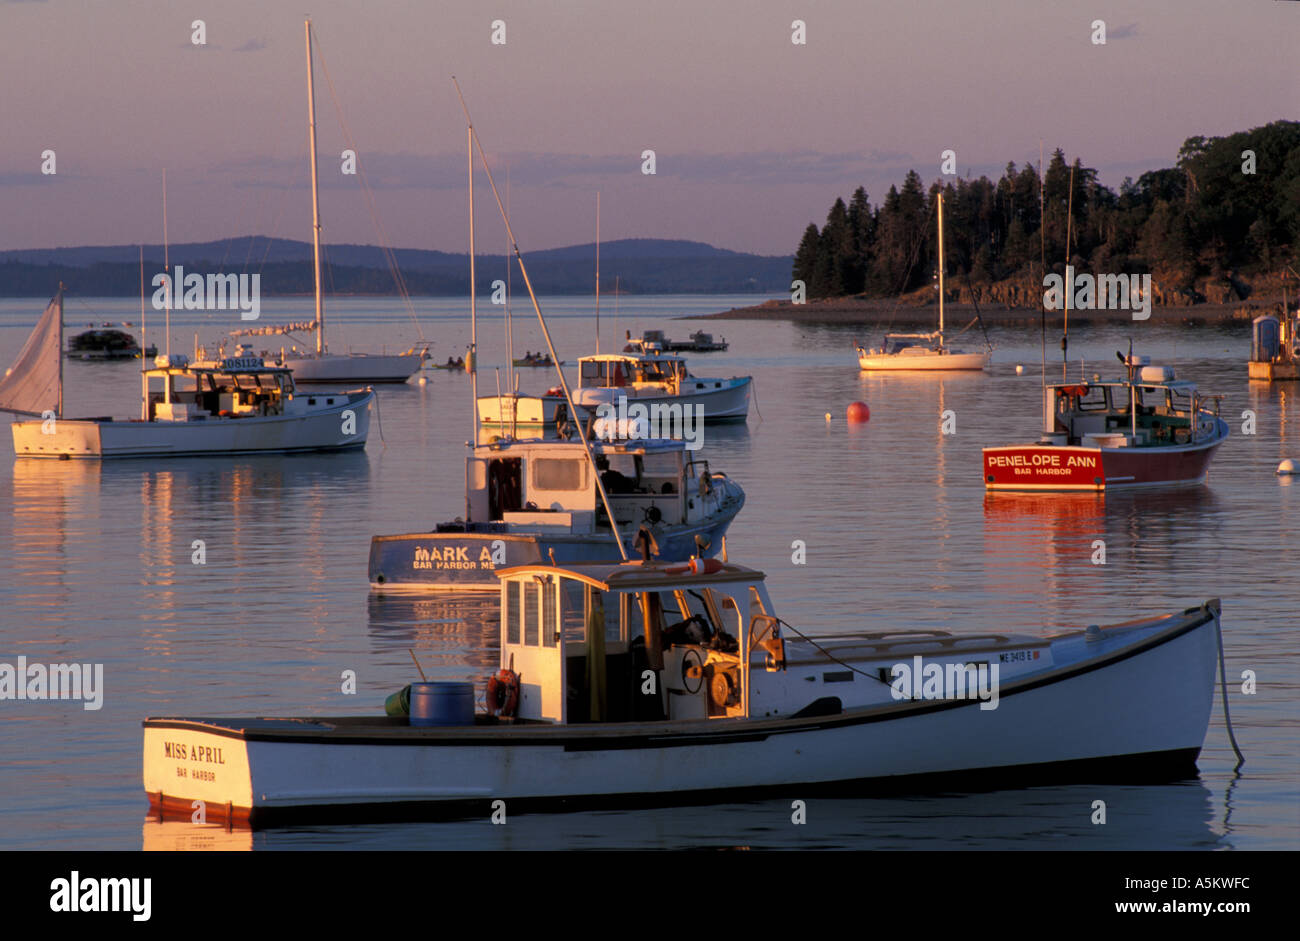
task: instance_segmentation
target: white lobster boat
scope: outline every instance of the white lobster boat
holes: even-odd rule
[[[13,367],[0,381],[0,410],[37,417],[12,423],[15,456],[65,459],[352,450],[365,447],[375,394],[370,388],[305,395],[296,393],[292,372],[284,367],[266,366],[260,357],[240,356],[191,362],[184,355],[157,356],[153,367],[142,371],[142,409],[139,420],[117,420],[105,417],[69,419],[63,417],[61,341],[62,293],[50,304]]]
[[[639,417],[654,423],[690,421],[692,416],[700,415],[706,423],[746,422],[753,380],[751,376],[727,377],[698,377],[690,374],[683,358],[656,352],[600,354],[579,358],[579,385],[574,391],[574,404],[581,420],[609,417],[624,420]],[[506,427],[549,425],[565,421],[568,417],[561,389],[555,388],[540,396],[511,395],[481,396],[477,404],[479,421],[485,426],[496,425]]]
[[[998,779],[1021,787],[1030,780],[1145,781],[1191,776],[1208,727],[1219,646],[1219,601],[1178,612],[1046,637],[999,633],[891,632],[807,639],[776,616],[761,573],[735,564],[697,560],[688,566],[642,563],[520,566],[501,571],[501,669],[488,688],[508,687],[514,715],[474,714],[468,698],[458,724],[412,725],[405,716],[258,718],[149,718],[144,721],[143,784],[155,811],[189,817],[200,800],[209,817],[255,827],[302,820],[397,819],[490,814],[499,799],[515,810],[606,804],[654,804],[735,800],[741,793],[804,796],[833,787],[851,793],[926,786],[955,778],[963,787]]]

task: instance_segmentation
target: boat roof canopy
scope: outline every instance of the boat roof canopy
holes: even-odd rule
[[[630,561],[626,562],[589,563],[568,565],[532,564],[499,569],[495,573],[502,581],[530,576],[552,575],[579,581],[603,591],[626,592],[653,590],[671,590],[734,583],[751,583],[765,580],[765,573],[733,563],[723,563],[721,570],[711,573],[692,574],[680,571],[687,563],[674,564],[655,562]]]
[[[618,353],[596,354],[579,358],[579,363],[592,362],[652,362],[656,363],[669,362],[684,362],[684,358],[655,351],[651,351],[644,353]]]

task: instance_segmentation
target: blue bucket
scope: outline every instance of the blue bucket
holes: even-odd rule
[[[474,721],[474,688],[471,682],[417,682],[410,685],[410,716],[409,721],[411,726],[451,726],[472,725]]]

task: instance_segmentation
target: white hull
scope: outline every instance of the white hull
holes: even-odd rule
[[[46,422],[38,420],[16,422],[12,425],[15,454],[22,457],[97,458],[361,449],[366,442],[374,393],[367,391],[298,397],[319,403],[298,414],[231,418],[213,417],[200,421],[147,421],[57,420],[46,435]],[[331,398],[336,404],[325,404]]]
[[[538,724],[425,729],[350,720],[145,720],[144,785],[156,806],[189,814],[192,799],[253,823],[288,810],[300,816],[425,811],[454,804],[486,816],[490,800],[541,802],[614,797],[654,801],[698,795],[894,779],[1003,770],[1013,782],[1031,769],[1077,774],[1079,762],[1114,762],[1132,773],[1191,771],[1207,730],[1217,663],[1217,602],[1181,615],[1103,630],[1101,640],[1086,641],[1080,631],[1051,644],[1055,666],[1018,672],[1002,684],[996,708],[985,710],[972,700],[891,701],[884,683],[867,693],[881,702],[815,718],[723,719],[583,725]],[[862,677],[827,689],[834,691],[873,686]],[[181,747],[206,759],[197,763],[176,757]]]
[[[885,354],[868,352],[859,354],[860,369],[875,371],[932,371],[983,370],[991,361],[991,355],[988,351],[980,353],[946,352],[910,348],[899,353]]]
[[[366,383],[385,382],[404,383],[421,368],[423,357],[417,353],[396,355],[378,354],[326,354],[322,356],[290,357],[283,360],[282,365],[292,370],[295,381],[299,383]]]
[[[597,416],[597,409],[604,403],[618,408],[620,398],[625,396],[629,410],[635,403],[649,408],[701,409],[705,422],[742,422],[747,420],[752,382],[750,377],[719,379],[699,379],[692,377],[682,384],[682,394],[674,395],[648,390],[640,391],[635,388],[580,388],[574,392],[575,407],[587,417]]]

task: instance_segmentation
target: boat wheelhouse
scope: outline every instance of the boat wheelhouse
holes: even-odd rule
[[[454,707],[433,715],[416,707],[417,687],[410,689],[411,715],[259,718],[151,718],[144,720],[143,783],[152,807],[162,815],[192,814],[193,800],[205,801],[208,815],[255,827],[310,820],[403,819],[488,814],[501,799],[514,810],[619,803],[645,804],[735,800],[739,794],[800,794],[832,787],[853,792],[996,781],[1019,786],[1044,780],[1150,781],[1191,776],[1208,727],[1217,661],[1220,604],[1215,600],[1171,614],[1043,636],[999,632],[887,631],[807,639],[776,615],[761,572],[716,560],[697,560],[688,566],[641,562],[576,565],[533,564],[500,570],[500,669],[488,680],[483,709],[476,714],[468,683],[420,683],[421,700],[447,693]]]
[[[680,562],[697,555],[710,556],[721,552],[728,527],[745,503],[742,487],[676,440],[638,439],[592,440],[593,466],[581,442],[502,439],[474,448],[467,459],[466,517],[437,525],[431,531],[372,537],[368,575],[374,589],[497,589],[496,571],[509,566],[551,560],[567,563],[617,557],[620,553],[597,489],[596,474],[603,484],[625,549],[632,554],[641,540],[652,558]]]
[[[1258,316],[1252,323],[1252,345],[1251,356],[1248,362],[1248,376],[1251,380],[1280,381],[1300,379],[1300,309],[1294,316],[1286,315],[1284,306],[1284,316],[1280,319],[1271,315]]]
[[[1150,358],[1119,355],[1129,372],[1128,379],[1051,383],[1043,387],[1043,434],[1037,443],[983,449],[984,480],[987,490],[1096,490],[1200,483],[1205,479],[1213,454],[1228,436],[1228,426],[1218,415],[1218,397],[1201,396],[1194,383],[1177,380],[1172,367],[1150,365]]]

